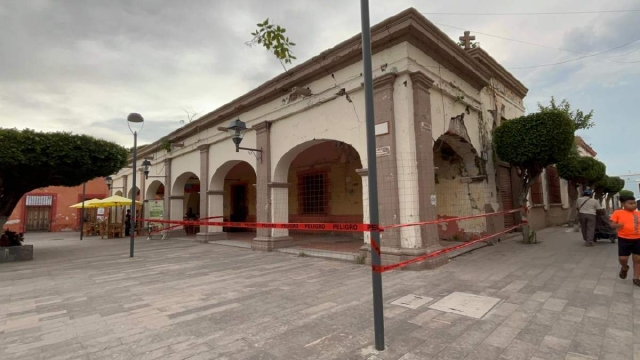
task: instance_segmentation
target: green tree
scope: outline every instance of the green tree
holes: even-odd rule
[[[127,164],[128,149],[114,143],[83,135],[75,135],[60,132],[52,133],[37,132],[32,130],[0,129],[0,228],[4,225],[23,195],[28,192],[40,188],[50,186],[76,186],[95,178],[109,175],[117,172]]]
[[[540,112],[551,111],[555,111],[557,110],[565,112],[573,121],[575,130],[584,130],[592,128],[595,124],[592,120],[593,114],[593,110],[586,114],[581,110],[571,110],[571,106],[569,102],[564,98],[558,105],[553,95],[548,106],[538,103],[538,108]]]
[[[628,196],[635,197],[634,192],[630,190],[628,190],[624,189],[626,190],[621,190],[619,193],[620,196]]]
[[[568,181],[568,190],[570,206],[571,211],[569,221],[569,226],[573,226],[577,220],[577,214],[576,203],[578,196],[577,187],[581,185],[587,186],[591,186],[602,179],[606,174],[606,165],[594,158],[585,156],[580,156],[575,145],[569,155],[564,159],[556,164],[559,176]]]
[[[285,36],[286,30],[284,27],[270,23],[268,18],[263,22],[257,24],[258,29],[250,34],[254,37],[250,41],[246,42],[246,45],[251,47],[257,45],[255,44],[261,45],[268,51],[272,53],[281,63],[285,71],[287,70],[284,64],[286,63],[291,64],[296,58],[291,50],[296,44],[290,41],[288,36]]]
[[[502,160],[514,166],[521,181],[521,190],[518,198],[520,206],[526,206],[528,194],[533,183],[546,167],[557,163],[566,158],[570,154],[574,141],[574,123],[564,111],[552,110],[527,115],[504,122],[494,130],[493,139],[496,154]],[[529,242],[529,228],[525,225],[523,235],[525,242]]]
[[[607,212],[610,212],[613,204],[613,199],[614,195],[620,192],[624,188],[625,184],[625,180],[619,177],[608,177],[608,181],[603,191],[607,194],[606,203]]]

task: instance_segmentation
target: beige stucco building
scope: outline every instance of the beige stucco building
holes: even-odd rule
[[[297,66],[139,151],[139,158],[149,158],[152,164],[148,180],[138,175],[137,187],[143,200],[163,199],[166,219],[181,220],[190,207],[201,217],[225,216],[216,220],[275,222],[368,222],[368,184],[361,41],[357,35]],[[514,207],[516,184],[511,167],[494,160],[490,131],[504,120],[520,116],[525,112],[523,100],[529,90],[481,48],[463,49],[414,9],[409,9],[372,27],[377,162],[381,225],[407,223],[491,212]],[[389,263],[439,249],[439,239],[459,234],[493,233],[514,223],[512,215],[467,221],[462,229],[451,226],[416,226],[382,232],[383,261]],[[289,245],[297,233],[282,229],[258,229],[252,244],[253,249],[268,250]],[[249,129],[240,146],[262,150],[256,154],[243,150],[238,152],[224,128],[234,119],[242,119]],[[131,195],[131,169],[114,174],[113,192]],[[209,226],[200,228],[197,238],[212,241],[226,237],[225,227]],[[444,259],[434,259],[419,266],[432,266],[442,263]],[[362,237],[363,246],[369,243],[368,234],[351,234]],[[173,144],[170,151],[164,150],[169,141]]]

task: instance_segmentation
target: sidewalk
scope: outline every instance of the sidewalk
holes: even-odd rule
[[[136,258],[128,258],[128,239],[79,241],[66,235],[48,234],[26,238],[35,245],[35,261],[0,265],[0,358],[5,359],[340,359],[627,359],[640,358],[640,310],[640,288],[617,278],[616,244],[601,242],[591,249],[584,246],[577,233],[566,233],[566,227],[539,231],[540,245],[525,245],[515,241],[504,241],[452,259],[449,264],[432,271],[394,271],[383,274],[387,350],[379,353],[372,348],[373,331],[370,268],[345,262],[181,241],[136,241]],[[466,303],[442,304],[441,300],[468,294],[475,295]]]

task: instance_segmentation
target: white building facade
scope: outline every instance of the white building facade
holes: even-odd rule
[[[165,220],[183,220],[190,211],[202,218],[223,216],[209,221],[234,221],[288,223],[333,222],[368,223],[368,182],[361,44],[358,35],[265,83],[259,87],[161,139],[140,149],[139,159],[148,158],[152,163],[148,180],[140,173],[136,184],[141,200],[163,200]],[[464,50],[414,9],[409,9],[372,27],[375,122],[380,217],[381,225],[401,224],[514,209],[516,183],[513,169],[495,160],[491,143],[491,130],[503,120],[524,115],[523,99],[528,90],[481,48]],[[448,237],[452,231],[478,234],[493,233],[515,222],[514,216],[499,216],[470,221],[463,230],[434,225],[391,229],[381,234],[383,263],[393,263],[442,248],[438,240]],[[257,229],[251,248],[266,251],[290,245],[297,233],[282,229]],[[240,146],[261,150],[253,153],[243,150],[237,152],[225,127],[235,118],[244,121],[249,129]],[[113,175],[113,189],[130,196],[133,187],[131,167]],[[201,226],[196,237],[202,241],[227,238],[229,229],[218,226]],[[416,267],[438,266],[446,261],[446,256],[420,264]],[[364,250],[369,244],[369,234],[351,234],[361,238]]]

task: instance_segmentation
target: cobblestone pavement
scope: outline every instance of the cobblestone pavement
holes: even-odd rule
[[[370,270],[363,265],[277,253],[264,253],[218,245],[173,240],[155,241],[137,240],[135,259],[128,258],[128,240],[72,239],[70,234],[43,234],[27,237],[27,242],[35,245],[35,261],[0,265],[0,359],[444,359],[633,359],[640,359],[640,288],[634,288],[630,280],[617,280],[616,245],[603,242],[592,248],[584,247],[579,235],[557,228],[539,232],[540,245],[524,245],[515,241],[506,241],[457,258],[437,270],[420,272],[398,271],[383,274],[387,350],[377,353],[372,348],[373,331]],[[489,313],[479,319],[429,308],[433,303],[456,291],[493,297],[501,300]],[[390,303],[409,294],[431,297],[434,301],[413,309]]]

